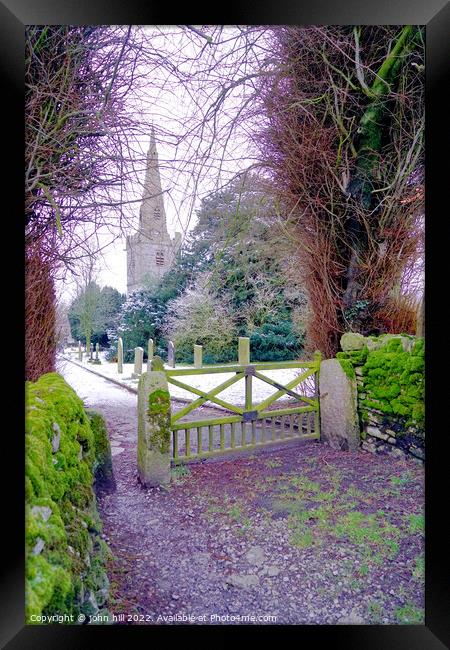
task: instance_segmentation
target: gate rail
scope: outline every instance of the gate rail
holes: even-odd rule
[[[318,381],[321,357],[320,353],[316,352],[313,360],[305,361],[268,362],[211,366],[204,366],[200,368],[188,368],[164,369],[168,383],[198,395],[196,399],[171,416],[172,444],[172,464],[178,464],[201,458],[205,458],[295,439],[320,439],[320,421],[319,414]],[[194,376],[217,373],[233,373],[235,375],[207,392],[175,378],[182,376]],[[232,415],[210,418],[181,421],[184,417],[205,403],[210,402],[230,411]],[[245,404],[242,408],[216,396],[242,379],[245,381]],[[252,390],[252,377],[258,378],[278,390],[258,404],[253,403]],[[261,371],[288,369],[303,369],[306,370],[284,385],[264,375]],[[300,394],[292,390],[309,376],[315,377],[315,392],[313,397]],[[305,405],[269,410],[267,408],[285,395],[291,396]]]

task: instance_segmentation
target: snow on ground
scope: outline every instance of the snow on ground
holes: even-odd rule
[[[58,356],[57,358],[56,369],[64,378],[77,394],[83,401],[86,407],[90,407],[95,403],[96,405],[101,402],[110,403],[112,402],[127,405],[136,403],[136,396],[116,385],[106,380],[102,381],[102,389],[100,394],[98,388],[99,377],[85,371],[78,365],[73,364]]]
[[[119,374],[117,370],[117,364],[106,361],[102,352],[99,353],[102,364],[89,364],[83,357],[83,362],[78,362],[78,352],[67,348],[64,352],[65,357],[69,358],[77,364],[103,376],[119,382],[123,385],[137,389],[138,380],[131,377],[135,366],[131,363],[123,364],[123,373]],[[178,376],[174,379],[180,382],[189,384],[194,387],[206,392],[225,382],[236,374],[234,373],[217,373],[213,374]],[[236,405],[244,405],[244,378],[234,384],[218,394],[218,398]],[[253,377],[252,395],[254,403],[260,402],[276,392],[275,388],[260,379]],[[286,384],[301,373],[302,369],[284,369],[280,370],[267,370],[260,373],[282,384]],[[169,383],[169,389],[171,396],[190,400],[198,398],[199,396]],[[313,395],[313,377],[309,377],[306,381],[292,390],[301,394]],[[194,366],[177,366],[176,369],[189,369]],[[66,365],[75,368],[74,364],[66,361]],[[144,373],[147,367],[145,362],[143,368]],[[88,373],[84,372],[83,376],[88,377]]]

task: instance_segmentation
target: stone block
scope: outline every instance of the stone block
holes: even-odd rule
[[[145,372],[140,378],[138,388],[138,447],[137,452],[138,474],[141,484],[147,488],[170,483],[170,452],[171,434],[170,423],[171,417],[170,396],[166,376],[163,370]],[[153,363],[159,358],[155,356]]]
[[[342,335],[340,342],[341,348],[344,352],[349,351],[360,350],[364,348],[366,344],[366,339],[362,334],[351,332],[349,332]]]
[[[374,437],[378,438],[382,440],[388,440],[389,436],[381,432],[379,428],[375,427],[369,425],[369,426],[366,427],[366,431],[367,435],[370,435]]]
[[[320,367],[319,388],[321,431],[322,439],[328,442],[332,448],[336,449],[356,451],[359,447],[360,443],[359,420],[357,410],[357,391],[356,380],[348,377],[342,368],[338,359],[329,359],[322,362]]]

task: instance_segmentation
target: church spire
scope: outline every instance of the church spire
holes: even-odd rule
[[[149,147],[147,155],[147,163],[140,214],[140,231],[148,234],[156,227],[158,232],[167,232],[166,218],[164,206],[156,143],[154,126],[152,125],[151,130]]]

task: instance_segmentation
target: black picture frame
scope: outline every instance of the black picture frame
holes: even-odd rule
[[[186,5],[188,16],[178,9],[134,0],[92,0],[85,5],[73,0],[3,0],[0,4],[0,66],[4,83],[3,161],[4,217],[9,230],[3,241],[3,252],[13,252],[13,262],[3,266],[6,280],[7,330],[3,334],[7,357],[5,374],[16,399],[4,398],[4,415],[8,415],[8,424],[4,424],[1,475],[3,481],[1,518],[4,524],[2,536],[7,548],[2,553],[0,644],[12,650],[23,648],[87,648],[110,642],[129,643],[130,634],[149,643],[189,644],[203,637],[203,644],[226,647],[246,633],[246,642],[283,642],[286,633],[293,634],[294,644],[329,643],[331,647],[394,650],[436,650],[450,647],[450,546],[445,531],[450,490],[447,466],[449,460],[448,425],[445,421],[449,383],[441,369],[448,373],[446,355],[449,327],[443,315],[448,299],[446,266],[450,241],[450,220],[445,211],[449,190],[449,104],[445,94],[449,87],[450,49],[450,3],[440,0],[381,0],[377,2],[314,0],[304,4],[286,1],[228,4],[226,13],[196,12],[192,4]],[[24,25],[31,24],[180,24],[189,23],[228,24],[426,24],[426,328],[427,335],[426,368],[427,448],[426,479],[426,617],[424,626],[204,626],[127,627],[107,626],[24,626],[24,550],[23,431],[23,373],[24,361],[19,338],[23,331],[24,309],[23,232],[21,214],[23,207],[24,84],[23,80]]]

